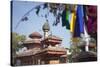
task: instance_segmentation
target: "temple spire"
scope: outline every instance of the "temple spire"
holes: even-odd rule
[[[48,21],[46,21],[43,26],[42,28],[44,32],[44,38],[47,38],[49,34],[48,33],[50,29],[50,27]]]

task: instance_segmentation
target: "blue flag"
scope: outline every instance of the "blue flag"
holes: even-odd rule
[[[74,32],[74,37],[80,37],[80,34],[83,33],[84,33],[84,18],[83,20],[84,16],[83,11],[83,6],[82,5],[78,5],[77,7],[76,16],[76,20]]]
[[[80,27],[80,33],[84,33],[84,21],[83,17],[84,19],[83,7],[82,5],[78,5],[77,8],[77,16]]]

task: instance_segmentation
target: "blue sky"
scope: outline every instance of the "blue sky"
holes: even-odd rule
[[[43,15],[49,11],[47,9],[43,10],[40,11],[39,16],[37,16],[35,12],[36,10],[35,9],[31,12],[30,13],[28,16],[29,18],[29,20],[24,22],[20,22],[19,26],[18,26],[16,30],[15,28],[16,24],[17,24],[24,14],[34,7],[40,4],[43,4],[39,2],[27,1],[14,1],[13,4],[13,14],[12,18],[13,16],[12,21],[13,19],[12,24],[12,31],[15,32],[16,32],[22,35],[22,34],[27,36],[28,38],[28,35],[32,33],[33,32],[38,32],[43,35],[42,26],[46,21],[47,20],[43,17],[40,17],[42,13],[42,15]],[[49,34],[52,30],[52,34],[57,36],[61,37],[63,41],[62,42],[62,46],[67,47],[69,48],[70,44],[70,40],[71,36],[70,31],[68,30],[64,27],[62,27],[62,23],[60,23],[56,26],[52,26],[53,23],[55,19],[53,15],[51,14],[50,13],[48,18],[49,20],[48,19],[50,27],[50,31]]]

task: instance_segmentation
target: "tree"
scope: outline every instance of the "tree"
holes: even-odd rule
[[[55,19],[52,25],[55,26],[59,25],[57,24],[60,23],[60,18],[62,20],[61,23],[62,21],[62,26],[66,26],[67,29],[69,29],[69,23],[68,16],[69,12],[73,12],[75,9],[75,5],[68,5],[70,4],[66,5],[68,4],[54,3],[43,3],[34,7],[24,14],[17,24],[15,28],[16,29],[20,23],[21,22],[28,21],[29,19],[29,15],[35,8],[36,12],[35,11],[36,15],[40,17],[39,15],[41,10],[49,9],[48,10],[45,15],[44,12],[41,16],[41,17],[45,17],[46,20],[49,20],[48,17],[50,13],[54,15]]]
[[[10,33],[12,34],[12,38],[10,39],[12,39],[11,43],[12,55],[12,65],[16,64],[15,63],[14,60],[15,62],[16,51],[20,50],[18,49],[24,47],[20,44],[17,43],[22,42],[27,38],[23,35],[20,35],[14,32]]]
[[[27,38],[23,35],[20,35],[14,32],[12,34],[12,48],[16,51],[20,48],[24,47],[23,46],[17,43],[22,42]]]

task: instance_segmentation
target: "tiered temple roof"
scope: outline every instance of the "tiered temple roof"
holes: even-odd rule
[[[42,38],[42,35],[41,34],[37,32],[34,32],[28,36],[31,38],[35,38],[33,37]]]

